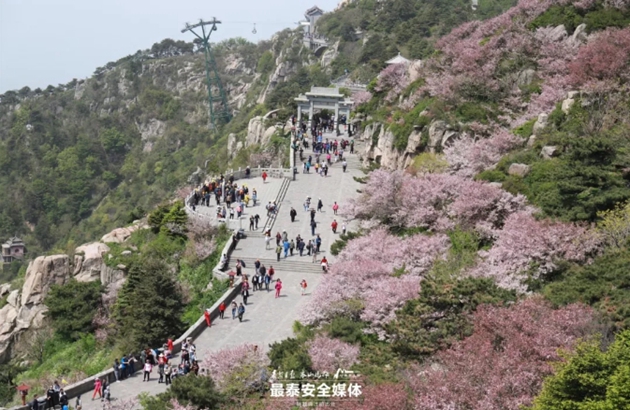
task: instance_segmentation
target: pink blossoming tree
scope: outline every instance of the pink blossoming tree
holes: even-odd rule
[[[234,382],[234,378],[242,380],[251,378],[253,382],[258,378],[262,369],[268,365],[269,361],[266,355],[258,348],[254,345],[250,344],[245,344],[239,346],[208,353],[204,358],[200,367],[207,369],[207,373],[215,382],[220,390],[228,388],[230,384]]]
[[[357,361],[359,353],[359,347],[324,335],[319,335],[309,343],[308,352],[312,361],[313,369],[317,371],[333,373],[339,369],[349,370]]]
[[[423,409],[518,410],[532,403],[532,399],[540,390],[544,377],[553,372],[552,364],[560,359],[559,350],[573,348],[578,340],[592,332],[593,313],[590,308],[580,305],[572,305],[555,310],[541,298],[533,297],[508,308],[488,306],[481,306],[474,315],[474,333],[469,337],[457,343],[447,350],[437,354],[434,361],[419,368],[408,377],[416,398],[416,409]]]

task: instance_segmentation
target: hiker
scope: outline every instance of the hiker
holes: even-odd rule
[[[291,223],[295,222],[295,218],[297,215],[297,211],[292,207],[290,211]]]
[[[276,289],[275,298],[281,297],[280,296],[280,292],[282,288],[282,283],[280,279],[279,278],[276,282],[275,289]]]
[[[205,309],[204,313],[204,317],[207,325],[209,327],[211,327],[211,319],[209,309]]]
[[[238,308],[236,302],[232,302],[232,318],[235,319],[237,314],[237,310]]]
[[[269,245],[271,241],[271,237],[269,233],[270,232],[267,232],[264,237],[265,241],[266,250],[270,249],[269,248]]]
[[[249,292],[248,288],[244,288],[242,292],[243,302],[246,306],[247,304],[247,300],[249,296]]]
[[[288,235],[286,231],[287,230],[283,230],[281,240],[282,238],[282,242],[286,242],[288,239]]]
[[[292,238],[289,245],[290,255],[293,256],[293,253],[295,249],[295,243],[293,239]]]
[[[300,284],[301,290],[301,295],[303,296],[305,293],[307,287],[307,283],[305,279],[303,279]]]
[[[279,243],[276,248],[277,260],[278,261],[280,261],[280,258],[282,250],[282,245],[281,247]]]
[[[239,307],[238,308],[238,314],[239,322],[242,322],[243,316],[245,312],[245,308],[242,303],[241,303]]]
[[[337,213],[339,206],[336,201],[335,203],[334,201],[334,205],[332,207],[334,215],[337,215]]]
[[[268,176],[266,172],[267,171],[263,171],[262,175],[263,183],[266,183],[266,180]]]
[[[249,229],[250,231],[254,230],[255,221],[254,216],[250,216],[249,221]]]
[[[99,378],[95,378],[94,383],[94,388],[92,400],[94,400],[96,396],[96,395],[98,392],[99,398],[102,398],[101,387],[102,389],[102,382]]]
[[[319,254],[322,241],[320,235],[318,234],[316,239],[315,240],[316,248],[316,252]]]
[[[334,234],[336,234],[336,232],[338,224],[336,220],[333,220],[332,224],[331,222],[331,227]]]
[[[306,246],[307,252],[308,250],[307,256],[310,256],[311,254],[311,252],[313,248],[312,242],[313,241],[309,240],[307,245]]]
[[[317,207],[317,211],[320,212],[321,212],[323,207],[323,203],[321,199],[322,198],[319,198]]]
[[[280,245],[280,243],[282,239],[282,234],[281,236],[280,232],[277,232],[276,237],[275,235],[276,241],[276,245]]]
[[[287,259],[290,246],[289,242],[286,239],[283,243],[284,257]]]
[[[259,220],[260,220],[260,216],[257,214],[254,215],[255,226],[255,230],[259,229],[258,228]]]
[[[315,236],[315,230],[317,226],[317,222],[316,224],[315,220],[312,220],[310,225],[311,227],[312,236]]]
[[[219,307],[219,315],[220,319],[224,319],[224,313],[226,309],[225,303],[223,302],[222,301]]]

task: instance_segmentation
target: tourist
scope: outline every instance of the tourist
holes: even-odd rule
[[[266,180],[268,176],[266,172],[267,171],[263,171],[262,175],[263,183],[266,183]]]
[[[205,309],[204,312],[204,316],[206,323],[208,327],[211,327],[211,320],[210,313],[209,309]]]
[[[102,386],[102,382],[99,378],[95,378],[94,381],[94,387],[92,399],[93,401],[95,398],[97,393],[99,396],[99,398],[102,398],[102,394],[101,390]]]
[[[305,294],[307,286],[307,283],[305,279],[303,279],[300,284],[301,290],[301,295],[303,296]]]
[[[113,367],[116,382],[119,382],[120,380],[120,364],[118,360],[119,359],[115,359]]]
[[[238,314],[239,322],[242,322],[243,316],[245,312],[245,308],[242,302],[238,308]]]
[[[331,222],[331,227],[334,235],[335,233],[336,235],[336,232],[338,224],[336,220],[333,220],[332,224]]]
[[[171,365],[167,363],[164,368],[165,383],[167,387],[169,385],[172,383],[171,378],[171,374],[172,370]]]
[[[232,315],[233,319],[235,319],[237,314],[237,310],[238,308],[236,302],[232,302]]]
[[[295,218],[297,215],[297,211],[292,207],[290,211],[291,223],[295,222]]]
[[[276,298],[280,297],[280,292],[282,288],[282,283],[280,279],[277,279],[275,287],[276,290],[275,297]]]
[[[311,235],[314,236],[315,236],[315,230],[317,226],[317,222],[316,224],[315,220],[312,220],[310,224],[311,228]]]
[[[342,235],[345,235],[346,233],[346,224],[344,221],[342,224]]]
[[[153,367],[149,359],[146,359],[143,369],[144,371],[143,382],[146,381],[150,381],[150,376]]]
[[[279,243],[276,248],[277,260],[277,261],[281,261],[280,260],[282,249],[282,245],[281,247]]]
[[[293,239],[291,239],[289,247],[291,257],[292,255],[293,257],[293,253],[295,249],[295,243]]]
[[[318,234],[315,240],[316,250],[317,254],[318,252],[319,254],[322,241],[320,235]]]
[[[225,303],[222,301],[219,307],[219,315],[220,319],[224,319],[224,313],[226,309]]]
[[[286,240],[285,239],[283,243],[284,257],[286,258],[288,257],[289,249],[290,249],[290,245],[288,241]]]
[[[323,203],[321,199],[322,198],[319,198],[317,207],[317,211],[320,212],[321,212],[323,207]]]
[[[334,201],[334,205],[332,207],[334,215],[337,215],[337,213],[339,206],[336,201],[335,203]]]

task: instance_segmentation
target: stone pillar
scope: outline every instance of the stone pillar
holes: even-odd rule
[[[297,115],[297,121],[296,128],[299,128],[299,125],[301,121],[302,112],[301,105],[298,105],[297,110],[298,108]]]
[[[310,131],[312,124],[314,112],[314,106],[313,101],[310,101],[309,116],[309,118],[307,126],[309,130]]]
[[[335,103],[335,116],[334,127],[336,136],[338,136],[340,135],[339,128],[339,103]]]

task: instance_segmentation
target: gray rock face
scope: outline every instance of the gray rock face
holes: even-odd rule
[[[264,122],[263,117],[259,116],[255,116],[249,121],[246,140],[246,146],[250,146],[256,144],[260,144],[263,135],[265,130],[264,127]]]
[[[166,127],[166,123],[160,120],[153,118],[146,123],[140,124],[136,124],[137,129],[141,134],[142,140],[144,141],[158,137],[163,135],[165,131]]]
[[[439,120],[434,122],[430,125],[429,132],[429,148],[431,152],[435,152],[435,151],[440,145],[445,134],[447,130],[447,124],[443,121]]]
[[[366,144],[365,150],[361,155],[363,162],[366,166],[371,162],[376,162],[380,164],[382,168],[389,169],[404,169],[410,165],[414,156],[418,154],[421,150],[421,144],[422,134],[420,130],[414,130],[408,137],[407,145],[403,151],[398,150],[395,146],[395,137],[389,129],[384,127],[379,123],[372,123],[366,127],[360,137],[362,140],[377,141],[373,144]]]
[[[560,41],[566,38],[568,34],[566,29],[564,25],[562,24],[561,24],[549,32],[547,36],[549,40],[553,41],[555,42]]]
[[[121,243],[125,241],[130,237],[132,233],[140,229],[147,229],[149,226],[139,221],[127,227],[117,228],[105,235],[101,238],[101,242],[106,243]]]
[[[201,183],[202,175],[203,174],[202,169],[198,166],[196,170],[188,177],[188,183],[195,185],[195,186],[200,184]]]
[[[85,244],[76,248],[75,253],[73,274],[75,279],[80,282],[86,282],[98,280],[101,280],[104,263],[103,257],[111,250],[106,244],[99,242],[93,242],[91,243]]]
[[[236,135],[232,133],[228,134],[227,147],[228,157],[233,158],[236,154]]]
[[[41,256],[29,263],[26,273],[25,281],[22,289],[21,300],[21,306],[28,305],[41,304],[52,284],[64,284],[70,277],[70,258],[66,255],[52,255],[50,256]]]
[[[558,151],[556,146],[544,146],[541,151],[540,155],[545,159],[550,159],[558,154],[557,150]]]
[[[321,60],[321,64],[322,68],[325,68],[329,66],[334,60],[338,55],[338,49],[340,42],[341,41],[338,41],[335,43],[326,50],[322,55]]]
[[[533,127],[533,133],[534,135],[538,135],[540,131],[541,131],[547,126],[548,120],[548,115],[544,113],[540,113],[537,120],[534,124]]]
[[[572,36],[568,39],[571,45],[578,46],[581,44],[586,42],[588,38],[588,35],[586,31],[587,25],[583,23],[576,27],[576,28]]]
[[[525,164],[516,163],[512,163],[514,164],[511,164],[508,170],[508,174],[517,176],[522,177],[526,176],[530,171],[530,166]]]

